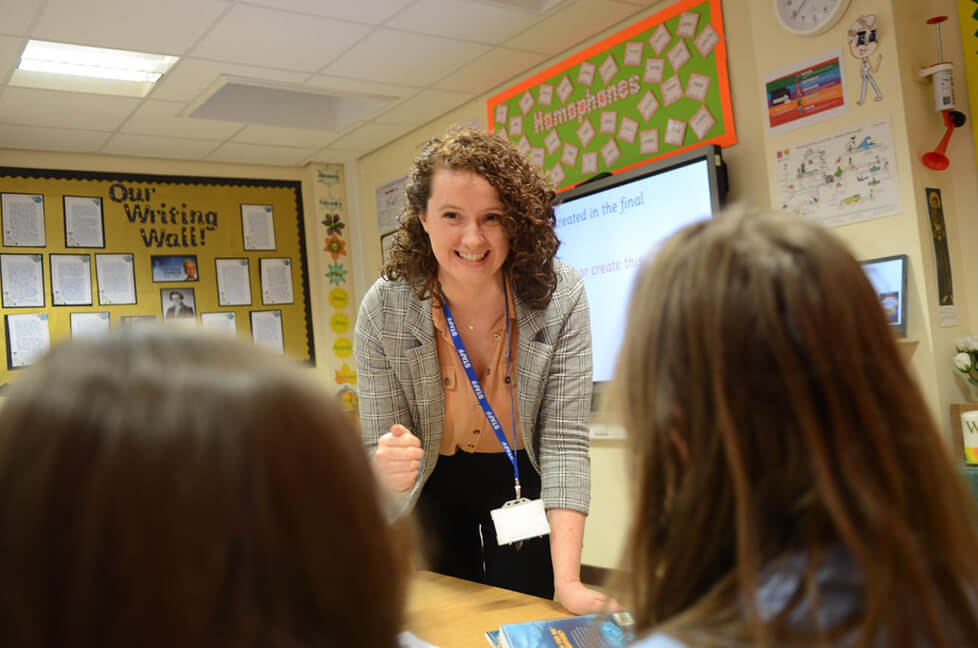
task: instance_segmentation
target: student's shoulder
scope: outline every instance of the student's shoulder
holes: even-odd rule
[[[675,639],[666,634],[658,633],[653,633],[631,644],[628,648],[687,648],[686,644]]]

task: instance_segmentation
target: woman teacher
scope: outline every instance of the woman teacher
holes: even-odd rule
[[[590,414],[592,380],[589,318],[583,282],[573,269],[555,260],[554,194],[521,154],[500,137],[469,129],[457,129],[428,141],[416,158],[406,188],[406,205],[388,262],[362,302],[356,324],[355,348],[364,440],[379,478],[397,495],[395,515],[416,510],[429,567],[435,571],[545,597],[554,596],[572,613],[591,613],[615,603],[581,584],[579,575],[582,540],[590,486],[587,425]],[[490,512],[519,497],[542,500],[551,535],[499,546]]]

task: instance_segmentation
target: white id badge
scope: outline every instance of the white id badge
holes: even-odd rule
[[[495,527],[498,545],[504,545],[550,534],[550,528],[541,499],[530,500],[524,498],[507,502],[502,507],[489,511]]]

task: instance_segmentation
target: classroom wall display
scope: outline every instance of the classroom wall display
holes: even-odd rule
[[[315,175],[314,196],[317,211],[316,218],[320,226],[318,230],[324,253],[325,273],[318,279],[317,290],[326,295],[328,308],[320,309],[328,313],[328,326],[324,331],[329,351],[320,353],[318,364],[333,376],[339,390],[348,384],[353,390],[357,382],[355,361],[352,356],[352,323],[354,316],[354,287],[351,260],[347,252],[348,230],[348,211],[346,200],[345,170],[341,164],[313,165],[312,171]],[[355,402],[352,398],[344,402],[344,410],[354,418],[358,415],[357,408],[348,404]]]
[[[5,314],[16,312],[45,317],[15,322],[24,331],[40,330],[41,321],[53,342],[83,328],[130,325],[137,322],[173,319],[201,321],[201,313],[232,314],[220,323],[233,323],[239,336],[251,338],[249,306],[261,303],[259,269],[262,259],[271,258],[276,267],[289,260],[291,301],[277,305],[283,353],[311,363],[315,362],[300,181],[148,175],[0,167],[0,220],[9,228],[0,247],[0,278]],[[29,363],[39,345],[27,344],[36,338],[22,333],[8,353],[8,362],[0,368],[0,384],[8,381],[11,368]],[[234,265],[219,282],[220,260],[231,259]],[[222,299],[218,286],[230,293]],[[4,340],[9,351],[12,340]]]
[[[508,138],[538,168],[545,172],[556,189],[571,187],[599,173],[622,171],[708,143],[726,146],[736,143],[726,57],[721,0],[682,0],[487,100],[489,129]]]

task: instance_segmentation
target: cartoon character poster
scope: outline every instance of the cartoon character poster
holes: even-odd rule
[[[848,31],[848,41],[851,55],[860,61],[860,96],[856,103],[860,106],[864,104],[867,98],[867,91],[871,87],[874,94],[874,101],[878,102],[883,99],[883,94],[875,79],[874,74],[878,72],[882,61],[882,54],[878,53],[879,47],[875,15],[861,15],[850,27]],[[876,54],[876,61],[872,60]]]

